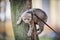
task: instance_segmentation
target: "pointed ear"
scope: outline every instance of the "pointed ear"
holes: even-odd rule
[[[17,24],[21,24],[22,22],[22,18],[20,16],[19,19],[18,18]]]

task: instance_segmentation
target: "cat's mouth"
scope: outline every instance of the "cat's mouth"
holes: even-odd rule
[[[29,23],[29,21],[27,20],[23,21],[26,23]]]

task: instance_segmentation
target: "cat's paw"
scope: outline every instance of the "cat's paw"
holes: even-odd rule
[[[31,33],[27,33],[27,36],[30,37],[31,35]]]

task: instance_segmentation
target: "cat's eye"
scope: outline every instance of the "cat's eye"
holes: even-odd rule
[[[28,20],[29,20],[29,19],[28,18]]]

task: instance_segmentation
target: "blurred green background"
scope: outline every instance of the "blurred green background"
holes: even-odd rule
[[[31,38],[27,37],[28,28],[28,24],[23,23],[19,25],[16,24],[17,21],[20,16],[26,9],[25,5],[26,3],[26,1],[20,0],[22,1],[15,0],[17,1],[13,1],[12,6],[12,14],[13,26],[15,37],[16,40],[31,40],[29,39]]]

